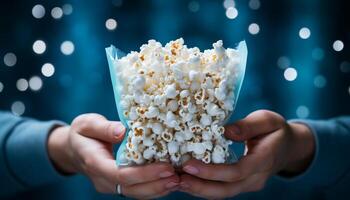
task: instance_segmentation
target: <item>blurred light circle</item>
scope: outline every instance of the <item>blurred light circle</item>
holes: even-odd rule
[[[340,40],[336,40],[333,44],[333,49],[338,52],[343,50],[344,46],[344,43]]]
[[[34,76],[30,78],[29,82],[29,86],[31,90],[36,91],[40,90],[42,87],[43,83],[41,78],[37,76]]]
[[[235,19],[238,15],[238,11],[237,9],[233,7],[229,7],[228,9],[227,7],[226,14],[227,18],[231,19]]]
[[[32,13],[33,17],[37,18],[38,19],[43,18],[45,15],[45,9],[42,5],[39,4],[35,5],[32,9]]]
[[[200,8],[200,4],[196,1],[191,1],[190,3],[189,1],[188,8],[191,12],[198,12]]]
[[[288,57],[284,56],[280,56],[282,57],[278,58],[277,63],[278,67],[283,68],[281,69],[285,69],[288,68],[291,64],[291,63]]]
[[[43,54],[46,50],[46,45],[44,41],[40,40],[36,40],[33,44],[32,49],[33,47],[33,51],[37,54]]]
[[[11,67],[15,65],[17,61],[17,58],[15,54],[10,52],[8,53],[6,53],[3,59],[5,65]]]
[[[68,15],[72,14],[73,10],[73,8],[71,4],[64,4],[62,7],[63,14]]]
[[[258,10],[260,7],[260,1],[258,0],[250,0],[249,3],[249,7],[253,10]]]
[[[314,48],[316,49],[313,49],[312,53],[312,57],[314,60],[318,60],[319,61],[323,59],[324,57],[324,53],[323,49],[319,48]]]
[[[249,25],[248,30],[250,34],[255,35],[259,33],[260,29],[259,25],[255,23],[253,23]]]
[[[297,117],[302,118],[307,118],[309,115],[309,111],[308,107],[304,106],[305,105],[301,105],[297,107],[296,113]]]
[[[326,87],[325,86],[327,82],[326,78],[324,76],[320,75],[316,76],[314,79],[314,83],[315,87],[320,88]]]
[[[50,77],[54,74],[55,70],[54,66],[50,63],[46,63],[42,66],[41,70],[42,74],[46,77]]]
[[[291,68],[287,68],[284,72],[284,76],[287,81],[294,81],[297,77],[297,73],[296,69],[289,67]]]
[[[0,93],[3,91],[4,87],[3,83],[1,81],[0,83]]]
[[[310,37],[311,33],[310,29],[306,27],[304,27],[299,30],[299,34],[300,38],[304,39],[308,39]]]
[[[18,79],[16,83],[16,86],[19,91],[25,91],[27,90],[29,85],[27,80],[22,78],[20,79]]]
[[[234,0],[224,0],[223,5],[225,9],[227,9],[231,7],[235,7],[235,3]]]
[[[59,19],[63,16],[63,12],[61,8],[59,7],[54,7],[51,11],[51,16],[55,19]]]
[[[109,18],[111,19],[107,19],[105,23],[106,28],[109,30],[115,30],[117,27],[117,21],[115,19]]]
[[[20,116],[24,114],[25,110],[25,106],[23,102],[19,101],[15,101],[11,106],[11,110],[14,115]]]
[[[350,96],[350,85],[348,89],[349,94]]]
[[[350,72],[350,63],[348,61],[344,61],[340,64],[340,68],[341,72],[347,73]]]
[[[61,44],[60,48],[61,52],[65,55],[71,55],[74,51],[75,48],[73,43],[70,41],[65,41]]]
[[[122,5],[123,1],[121,0],[112,0],[112,3],[113,5],[118,7]]]

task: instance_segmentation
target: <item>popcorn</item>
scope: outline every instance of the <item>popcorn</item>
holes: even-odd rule
[[[170,162],[174,165],[180,165],[192,158],[201,160],[205,163],[225,163],[229,157],[228,147],[232,142],[224,138],[224,129],[223,125],[233,111],[236,97],[234,92],[238,75],[237,69],[240,64],[240,55],[236,49],[225,49],[221,40],[214,43],[212,49],[201,52],[197,47],[189,49],[181,38],[167,43],[164,47],[156,40],[149,40],[147,44],[142,45],[139,52],[132,52],[125,56],[114,61],[115,66],[123,66],[115,68],[115,74],[119,82],[118,91],[120,95],[120,108],[130,130],[127,137],[126,147],[123,152],[128,163],[140,164],[159,161]]]

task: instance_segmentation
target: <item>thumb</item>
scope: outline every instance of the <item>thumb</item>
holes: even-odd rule
[[[100,140],[111,143],[118,143],[123,139],[125,131],[126,130],[122,123],[118,121],[109,121],[104,117],[102,115],[96,114],[83,114],[74,119],[71,126],[73,130],[80,134],[81,135],[92,138]]]
[[[236,141],[243,141],[247,140],[266,134],[273,132],[282,127],[285,123],[284,118],[278,114],[274,112],[266,110],[259,110],[249,114],[248,116],[243,119],[238,121],[233,124],[225,126],[225,136],[230,139]]]

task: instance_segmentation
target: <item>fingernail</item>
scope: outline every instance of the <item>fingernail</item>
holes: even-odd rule
[[[118,124],[115,130],[114,135],[114,136],[118,138],[119,136],[125,132],[125,128],[122,124]]]
[[[175,187],[179,185],[179,183],[174,182],[170,182],[168,183],[164,186],[168,189]]]
[[[186,172],[190,174],[196,174],[200,171],[198,169],[192,166],[188,165],[183,168],[185,172]]]
[[[173,175],[174,174],[168,171],[166,171],[161,173],[158,175],[162,178],[164,178],[169,177]]]
[[[230,131],[234,134],[239,135],[241,134],[240,129],[235,125],[231,125],[230,127]]]
[[[186,189],[190,187],[187,183],[183,182],[180,183],[180,188],[182,189]]]

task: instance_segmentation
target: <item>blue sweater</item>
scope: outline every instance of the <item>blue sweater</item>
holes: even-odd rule
[[[42,122],[14,116],[8,113],[0,112],[0,199],[90,199],[114,199],[121,198],[114,195],[108,195],[98,194],[86,177],[79,175],[68,177],[61,176],[53,167],[47,153],[47,140],[50,130],[56,126],[63,123],[56,121]],[[262,191],[253,193],[242,194],[234,199],[349,199],[348,191],[350,190],[350,142],[350,117],[340,117],[335,119],[320,121],[305,120],[300,122],[309,126],[316,138],[316,151],[315,156],[311,164],[305,172],[299,176],[287,179],[275,176],[270,178],[266,186]],[[195,199],[195,198],[179,192],[176,192],[162,199]]]

